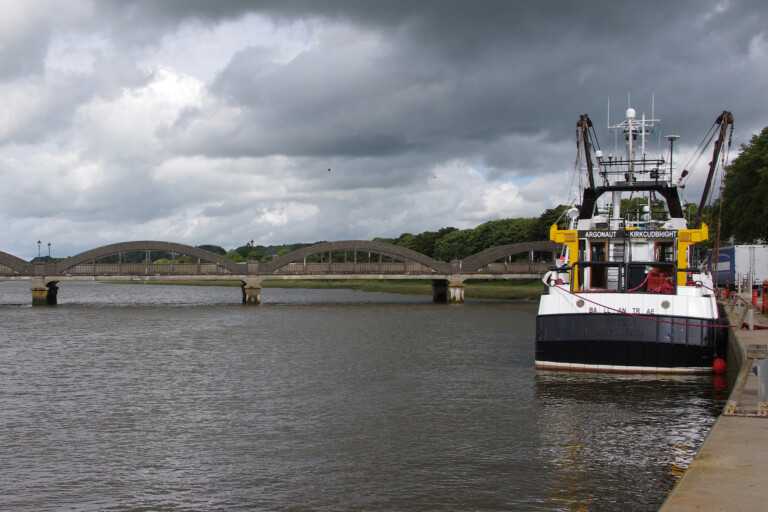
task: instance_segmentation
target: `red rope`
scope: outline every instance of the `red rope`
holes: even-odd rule
[[[660,323],[665,323],[674,325],[704,327],[728,327],[737,328],[737,326],[731,325],[705,324],[695,324],[671,321],[658,318],[644,316],[631,313],[606,306],[598,303],[574,292],[568,289],[558,287],[557,285],[553,287],[563,291],[564,291],[581,299],[611,311],[628,316],[653,321]]]
[[[665,283],[661,285],[656,287],[651,290],[652,293],[667,294],[672,294],[674,291],[674,286],[668,283]]]
[[[716,289],[708,287],[708,286],[702,284],[704,283],[699,283],[700,285],[701,286],[711,291],[712,291],[717,295],[715,296],[719,296],[722,292]]]
[[[636,287],[629,290],[628,289],[628,293],[633,292],[643,287],[647,282],[651,274],[650,272],[648,273],[647,273],[645,278],[643,282],[639,285]]]

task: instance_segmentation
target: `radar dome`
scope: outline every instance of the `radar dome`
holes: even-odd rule
[[[631,108],[628,108],[626,112],[626,117],[632,119],[633,119],[636,117],[636,113],[635,109]]]

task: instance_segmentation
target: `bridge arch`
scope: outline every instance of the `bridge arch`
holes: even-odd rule
[[[466,272],[474,272],[489,264],[512,255],[532,251],[559,251],[563,246],[557,243],[549,241],[538,241],[536,242],[525,242],[494,247],[467,257],[462,262],[462,270]]]
[[[352,240],[350,241],[324,242],[294,251],[271,261],[271,262],[259,264],[259,273],[272,273],[285,266],[296,261],[312,255],[340,251],[349,251],[372,252],[403,261],[410,261],[420,263],[439,273],[449,273],[450,263],[436,261],[430,257],[407,248],[388,243],[369,241],[360,241]]]
[[[28,273],[29,266],[32,265],[28,262],[11,254],[0,251],[0,264],[9,268],[15,272],[22,274]]]
[[[214,263],[235,274],[243,274],[247,272],[246,265],[237,263],[206,250],[178,243],[159,241],[134,241],[132,242],[123,242],[107,245],[89,250],[68,258],[56,264],[56,273],[61,274],[66,273],[67,270],[78,265],[123,252],[154,251],[161,251],[197,257],[204,261]]]

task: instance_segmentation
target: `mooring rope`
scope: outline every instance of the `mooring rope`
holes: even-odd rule
[[[659,323],[664,323],[673,325],[702,327],[730,327],[737,328],[737,326],[731,325],[708,324],[704,323],[696,324],[666,320],[659,318],[635,314],[601,304],[584,296],[572,291],[568,289],[562,288],[556,285],[553,285],[549,288],[554,288],[566,292],[579,298],[580,299],[613,312],[640,319],[650,320]]]

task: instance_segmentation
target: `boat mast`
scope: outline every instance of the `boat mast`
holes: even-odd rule
[[[592,144],[590,139],[589,130],[593,125],[587,114],[582,114],[577,124],[581,131],[581,136],[583,143],[588,175],[589,187],[594,189],[595,186],[593,172],[593,163],[591,157]]]
[[[701,199],[698,209],[696,221],[694,227],[697,229],[701,227],[702,222],[703,210],[709,197],[712,179],[714,174],[722,147],[725,140],[728,125],[731,125],[731,132],[733,129],[733,124],[734,120],[732,114],[727,111],[723,111],[721,115],[717,118],[716,123],[720,125],[719,134],[714,146],[713,155],[710,165],[709,171]]]

